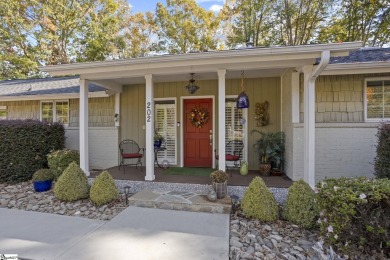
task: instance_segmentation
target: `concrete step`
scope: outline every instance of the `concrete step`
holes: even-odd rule
[[[228,196],[223,199],[219,199],[215,202],[210,202],[205,195],[191,192],[175,191],[152,190],[144,189],[135,194],[128,199],[129,205],[139,207],[166,209],[183,211],[200,212],[215,213],[226,214],[230,214],[231,208],[231,198]]]

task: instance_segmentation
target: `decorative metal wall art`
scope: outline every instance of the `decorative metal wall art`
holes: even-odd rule
[[[262,103],[256,103],[255,106],[255,120],[257,120],[257,126],[260,127],[265,126],[269,124],[269,112],[268,114],[269,103],[270,102],[266,101]]]

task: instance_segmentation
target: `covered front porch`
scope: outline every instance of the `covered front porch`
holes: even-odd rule
[[[254,113],[255,103],[267,101],[272,96],[271,124],[267,127],[257,129],[263,131],[284,131],[286,135],[285,173],[289,176],[294,176],[292,164],[296,163],[291,155],[296,150],[292,141],[292,125],[299,122],[300,111],[299,92],[300,75],[303,74],[304,96],[304,122],[303,155],[304,173],[302,177],[313,187],[315,182],[315,80],[328,64],[330,56],[345,56],[351,50],[361,47],[360,43],[333,44],[260,48],[252,48],[239,50],[171,55],[99,62],[61,65],[40,68],[53,76],[69,74],[80,74],[80,166],[89,176],[90,172],[90,139],[95,138],[88,133],[88,84],[92,83],[106,88],[108,93],[115,94],[115,125],[118,135],[117,143],[112,146],[117,148],[121,140],[128,139],[135,140],[146,152],[142,160],[145,170],[136,174],[128,174],[129,178],[137,177],[147,181],[156,181],[160,178],[172,178],[159,173],[159,169],[155,167],[154,136],[159,127],[156,123],[159,113],[173,117],[173,122],[170,140],[174,141],[173,149],[170,155],[171,164],[181,167],[194,166],[194,162],[185,161],[194,154],[199,158],[207,154],[207,167],[217,167],[215,154],[225,155],[226,144],[234,130],[227,127],[228,113],[225,105],[240,92],[240,73],[245,70],[251,108],[243,110],[241,116],[241,136],[245,146],[242,159],[249,161],[249,168],[253,170],[258,169],[258,156],[253,148],[255,138],[249,134],[257,126]],[[188,147],[189,142],[200,139],[200,130],[191,135],[191,131],[186,130],[188,123],[188,113],[194,107],[206,108],[210,114],[207,131],[203,131],[201,143]],[[195,95],[188,93],[184,87],[188,82],[190,73],[195,73],[196,79],[202,83],[201,90]],[[226,170],[225,156],[219,156],[218,169]],[[101,156],[106,157],[111,156],[115,163],[115,152],[104,153],[100,151]],[[171,106],[176,111],[171,115],[167,114]],[[190,180],[189,176],[184,177],[187,184]],[[238,184],[241,177],[235,174]],[[241,179],[241,185],[248,185]],[[99,135],[98,142],[103,142]]]

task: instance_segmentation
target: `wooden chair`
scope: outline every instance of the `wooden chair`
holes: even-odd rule
[[[144,154],[144,148],[140,148],[138,144],[133,140],[129,139],[128,139],[121,141],[119,145],[119,152],[120,156],[119,161],[119,171],[123,165],[124,171],[125,174],[125,165],[135,165],[137,169],[138,164],[140,164],[141,166],[141,171],[143,171],[142,169],[142,163],[141,159],[143,158]],[[135,163],[125,164],[125,160],[136,160],[136,162]]]
[[[226,163],[228,162],[233,162],[234,167],[240,167],[241,165],[241,159],[242,153],[244,146],[243,142],[240,140],[232,140],[228,142],[225,147],[225,159]],[[219,155],[217,154],[215,154],[215,159],[218,160],[219,160]],[[226,171],[228,171],[228,165],[226,164]]]

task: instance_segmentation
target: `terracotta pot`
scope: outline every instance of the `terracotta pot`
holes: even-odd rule
[[[214,189],[217,195],[217,198],[220,199],[221,199],[227,196],[227,181],[223,182],[225,183],[218,183],[212,182],[212,186]]]
[[[260,163],[260,173],[266,176],[269,176],[271,171],[271,164],[269,163]]]

